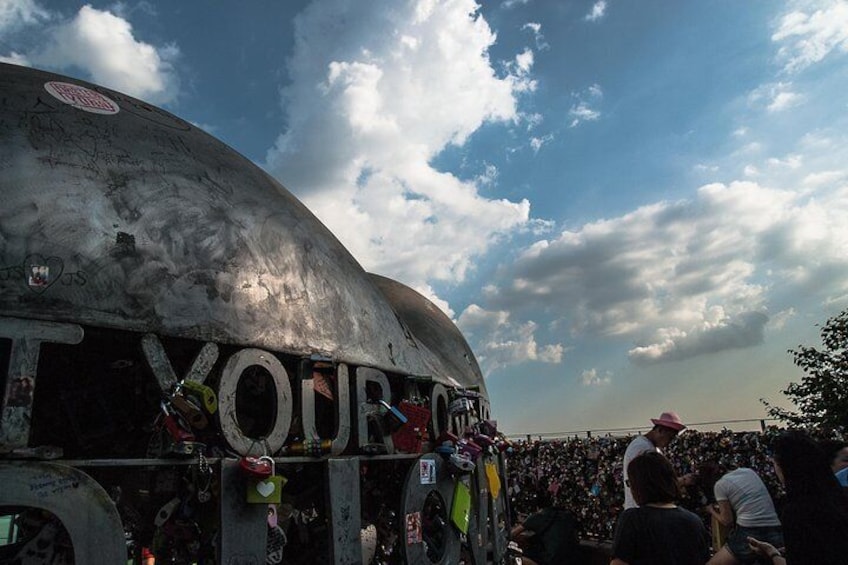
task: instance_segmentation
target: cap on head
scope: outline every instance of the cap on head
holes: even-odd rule
[[[651,422],[655,425],[669,428],[676,431],[683,431],[686,427],[682,422],[677,413],[672,411],[670,412],[663,412],[658,419],[651,419]]]

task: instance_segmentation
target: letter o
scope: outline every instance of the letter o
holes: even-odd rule
[[[263,440],[261,445],[263,449],[267,447],[269,455],[278,451],[283,445],[289,432],[292,419],[292,392],[287,372],[275,355],[259,349],[248,348],[237,352],[229,358],[222,372],[218,388],[219,414],[222,435],[230,447],[241,455],[249,454],[251,447],[257,445],[259,440]],[[265,438],[252,438],[244,434],[239,425],[236,403],[236,393],[238,384],[244,371],[251,366],[263,367],[271,375],[276,391],[276,413],[271,430]]]

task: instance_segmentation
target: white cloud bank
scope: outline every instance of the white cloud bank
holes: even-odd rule
[[[848,185],[836,184],[814,194],[774,189],[751,182],[703,185],[694,199],[646,206],[619,217],[586,224],[578,229],[563,231],[556,240],[540,240],[525,250],[514,264],[504,266],[500,276],[509,283],[488,288],[488,306],[506,312],[539,309],[560,317],[560,323],[577,336],[628,338],[634,345],[629,352],[630,360],[642,364],[684,359],[725,349],[754,346],[762,342],[770,308],[782,294],[830,301],[848,299],[848,225],[843,221],[848,213]]]
[[[135,38],[131,24],[127,20],[108,11],[99,10],[87,5],[82,7],[72,19],[62,20],[41,8],[33,1],[4,1],[0,4],[0,32],[13,31],[34,35],[29,42],[34,47],[23,53],[13,52],[0,56],[3,61],[58,71],[81,69],[94,82],[156,104],[164,104],[174,100],[178,92],[178,82],[172,63],[180,55],[176,45],[154,46]],[[49,19],[51,23],[47,28],[36,25]]]
[[[525,50],[504,66],[510,71],[499,77],[487,53],[496,37],[472,0],[407,0],[400,2],[365,2],[353,4],[340,0],[330,0],[312,4],[296,18],[296,47],[289,66],[292,83],[283,93],[283,105],[288,128],[267,155],[267,168],[315,212],[368,270],[385,274],[420,288],[432,280],[462,281],[474,258],[486,252],[493,240],[529,222],[529,203],[487,198],[483,193],[487,183],[479,179],[463,180],[434,168],[429,162],[449,145],[461,145],[486,122],[515,122],[522,119],[517,111],[517,95],[532,90],[533,51]]]

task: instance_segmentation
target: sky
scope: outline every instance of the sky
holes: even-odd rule
[[[817,327],[848,304],[848,1],[661,2],[656,0],[408,0],[94,1],[0,0],[0,60],[45,69],[101,84],[161,106],[209,132],[269,172],[316,213],[367,270],[399,280],[430,298],[459,325],[481,363],[498,427],[509,434],[564,434],[649,427],[649,420],[670,409],[701,430],[708,421],[752,420],[725,424],[732,429],[755,429],[766,413],[760,398],[787,407],[781,388],[802,377],[787,349],[820,343]]]

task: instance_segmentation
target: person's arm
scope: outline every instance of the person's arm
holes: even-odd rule
[[[735,523],[733,510],[728,500],[719,500],[716,505],[707,505],[708,512],[720,522],[723,526],[730,527]]]
[[[610,561],[610,565],[629,565],[628,563],[618,558],[613,558],[611,562]]]
[[[747,538],[750,547],[754,552],[769,559],[773,565],[786,565],[786,560],[780,553],[780,551],[771,544],[756,539],[752,537]]]

